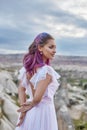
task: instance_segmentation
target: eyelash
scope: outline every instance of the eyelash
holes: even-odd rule
[[[52,49],[54,47],[51,46],[48,48]]]
[[[54,48],[54,46],[49,46],[50,49]]]

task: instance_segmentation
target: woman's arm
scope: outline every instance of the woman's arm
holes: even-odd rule
[[[46,90],[46,89],[50,83],[51,83],[52,79],[51,75],[47,74],[46,75],[46,79],[42,80],[39,81],[37,85],[36,90],[34,95],[33,102],[36,104],[40,102]]]
[[[27,102],[22,105],[22,107],[17,111],[20,112],[24,112],[29,110],[33,107],[40,102],[46,90],[46,89],[51,82],[52,81],[52,77],[48,74],[46,75],[46,79],[42,80],[39,81],[36,88],[33,99],[31,102]]]
[[[20,106],[21,105],[25,102],[26,102],[26,95],[25,90],[26,90],[23,86],[21,82],[23,81],[19,81],[18,94]]]
[[[19,81],[18,94],[19,98],[20,106],[25,102],[26,102],[26,96],[25,89],[22,84],[22,81]],[[16,126],[20,126],[22,124],[26,114],[26,112],[21,112],[20,114],[19,121]]]

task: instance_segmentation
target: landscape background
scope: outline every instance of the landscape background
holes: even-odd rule
[[[63,101],[63,109],[62,107],[63,113],[68,113],[68,115],[64,117],[66,118],[65,123],[66,124],[70,126],[71,124],[67,124],[70,122],[70,117],[73,122],[72,124],[75,125],[75,129],[78,130],[83,129],[81,130],[86,130],[87,128],[87,57],[77,56],[68,56],[56,55],[53,61],[51,61],[51,66],[61,75],[60,84],[60,89],[58,89],[55,95],[55,103],[56,111],[58,108],[57,104],[61,104],[60,99],[64,100]],[[17,121],[18,115],[17,110],[19,106],[18,95],[18,75],[19,71],[23,64],[22,65],[22,61],[24,54],[9,54],[5,55],[1,54],[0,57],[0,101],[0,130],[14,130]],[[61,93],[61,95],[58,94]],[[62,130],[61,127],[60,130]]]
[[[61,76],[60,82],[60,86],[56,93],[54,98],[55,100],[55,105],[57,117],[59,122],[60,126],[59,130],[74,130],[73,125],[76,130],[87,130],[87,1],[85,0],[43,0],[45,1],[39,0],[35,1],[25,0],[27,1],[21,0],[1,0],[0,3],[0,130],[14,130],[16,123],[18,115],[17,110],[19,106],[18,95],[18,75],[19,71],[22,66],[22,60],[24,55],[27,51],[29,46],[37,35],[42,32],[46,32],[51,34],[55,38],[56,46],[57,46],[56,51],[56,55],[54,59],[51,63],[53,67]]]

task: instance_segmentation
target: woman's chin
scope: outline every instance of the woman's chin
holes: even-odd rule
[[[52,60],[54,59],[54,56],[53,56],[48,59]]]

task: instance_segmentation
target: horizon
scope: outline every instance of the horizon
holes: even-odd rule
[[[67,57],[87,57],[87,56],[84,56],[80,55],[82,56],[78,55],[80,56],[76,55],[61,55],[57,54],[54,56],[58,56]],[[14,53],[2,54],[0,52],[0,55],[6,55],[4,56],[9,55],[24,55],[26,53]]]

